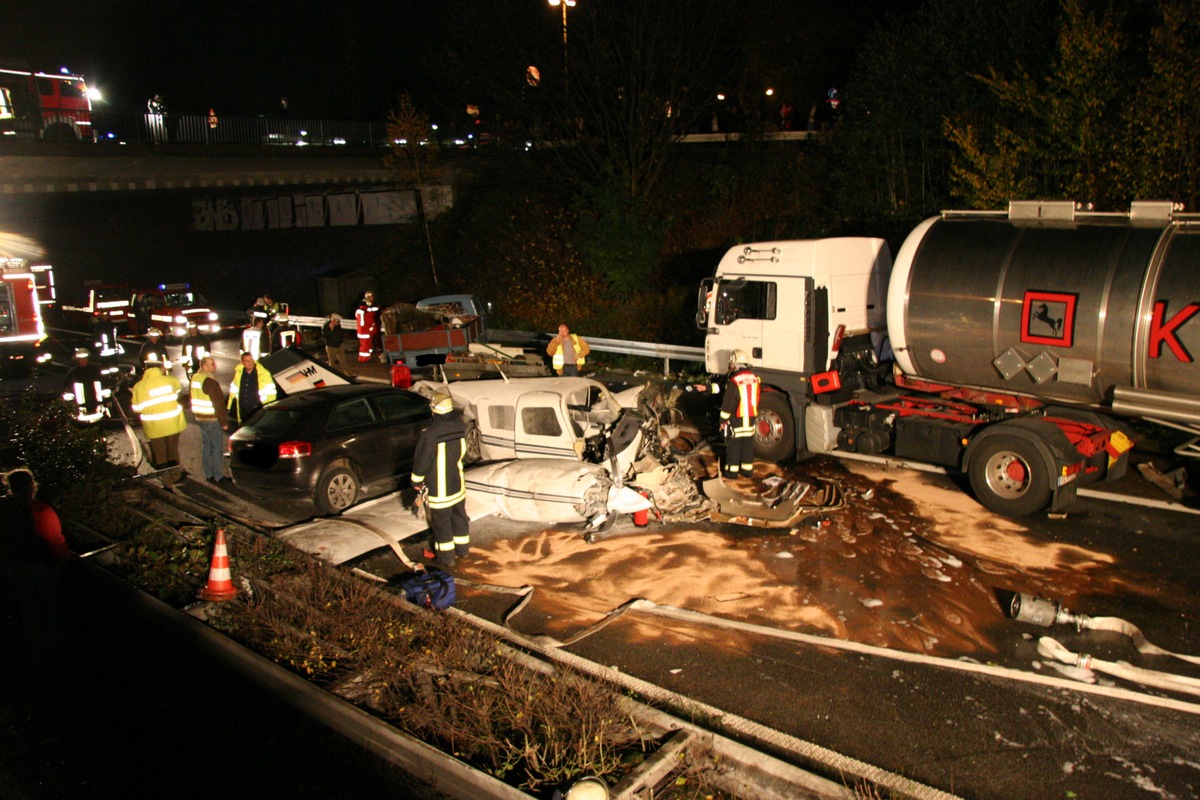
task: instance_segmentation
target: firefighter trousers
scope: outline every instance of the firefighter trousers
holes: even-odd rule
[[[433,541],[433,547],[438,561],[452,563],[455,557],[466,557],[469,553],[470,542],[469,531],[469,519],[465,509],[465,501],[445,508],[427,508],[428,520]]]

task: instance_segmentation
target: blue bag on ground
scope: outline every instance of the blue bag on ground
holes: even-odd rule
[[[456,590],[453,576],[441,570],[431,568],[424,571],[413,572],[399,577],[395,583],[403,590],[408,601],[422,607],[434,609],[444,609],[454,604],[456,597]]]

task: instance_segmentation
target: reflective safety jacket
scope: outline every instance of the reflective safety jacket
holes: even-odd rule
[[[277,328],[272,337],[272,351],[286,348],[292,346],[299,346],[301,339],[300,331],[289,324]]]
[[[82,422],[91,423],[96,422],[105,417],[107,409],[102,403],[111,396],[111,391],[102,385],[102,373],[98,366],[91,364],[73,366],[68,372],[64,382],[63,399],[76,406],[76,419]]]
[[[415,450],[411,478],[412,485],[425,484],[428,490],[427,503],[430,509],[447,508],[465,500],[466,493],[462,462],[466,452],[466,428],[459,410],[444,414],[435,414],[428,425],[422,430]]]
[[[587,356],[590,352],[590,347],[587,342],[577,335],[572,333],[568,335],[572,342],[576,366],[582,370]],[[564,368],[565,358],[564,349],[556,336],[550,342],[547,347],[547,353],[552,356],[552,366],[556,371],[560,371]]]
[[[148,363],[154,363],[161,364],[165,370],[170,370],[172,366],[165,344],[161,341],[154,341],[148,340],[144,342],[139,351],[139,365],[143,367]]]
[[[260,404],[264,406],[277,400],[277,388],[270,373],[261,364],[255,363],[255,373],[257,381],[257,396]],[[235,369],[230,386],[229,396],[226,403],[227,408],[232,408],[234,402],[239,398],[241,387],[245,374],[245,367],[240,363]],[[239,408],[239,419],[243,421],[249,416],[242,413]]]
[[[211,354],[211,345],[209,339],[205,334],[186,335],[181,342],[181,359],[189,372],[198,372],[201,359],[206,356]]]
[[[753,435],[758,410],[761,386],[759,378],[749,369],[744,368],[735,371],[730,375],[720,415],[722,422],[730,421],[732,425],[731,433],[735,438]]]
[[[244,331],[242,337],[242,352],[249,353],[257,361],[261,355],[262,347],[263,329],[252,327]]]
[[[227,415],[225,402],[219,382],[212,375],[202,372],[198,372],[191,378],[190,387],[191,408],[195,417],[198,422],[217,421],[224,425],[227,421]]]
[[[179,381],[172,376],[164,373],[160,367],[148,367],[142,379],[132,387],[132,408],[140,417],[144,433],[148,439],[156,439],[180,433],[186,428],[186,421],[178,397],[181,387]]]
[[[379,323],[379,307],[373,303],[368,304],[364,301],[355,311],[356,331],[359,344],[359,362],[366,362],[371,360]]]

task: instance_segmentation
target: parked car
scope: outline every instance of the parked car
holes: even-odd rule
[[[340,513],[365,497],[379,494],[407,484],[420,429],[431,416],[428,400],[413,392],[375,384],[323,387],[284,398],[263,408],[229,438],[233,483],[256,495],[310,497],[323,513]]]

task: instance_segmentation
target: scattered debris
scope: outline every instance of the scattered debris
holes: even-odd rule
[[[1137,465],[1140,473],[1150,482],[1176,500],[1181,500],[1191,493],[1186,484],[1186,469],[1182,467],[1164,474],[1151,462],[1144,462]]]

